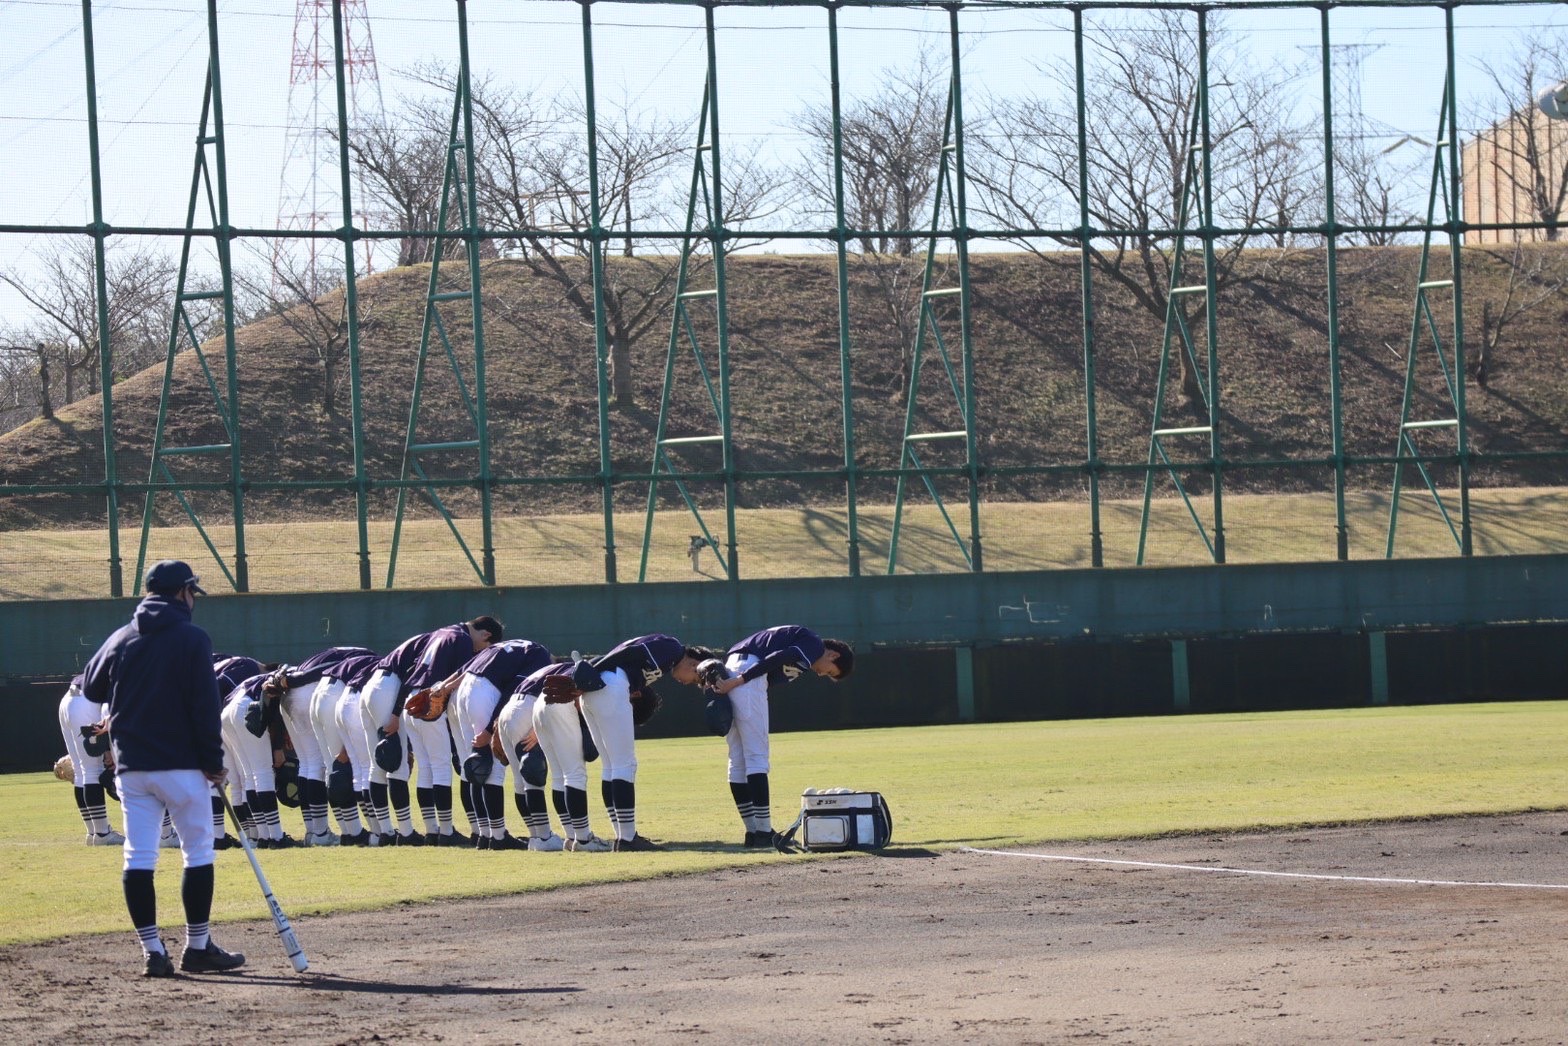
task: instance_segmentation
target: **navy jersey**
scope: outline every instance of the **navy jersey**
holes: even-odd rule
[[[738,642],[727,651],[731,655],[750,655],[758,658],[759,662],[744,673],[743,678],[749,681],[766,675],[770,687],[790,682],[811,671],[811,665],[825,654],[826,648],[820,636],[809,629],[796,625],[784,625],[765,629]]]
[[[377,669],[381,660],[380,655],[372,653],[361,655],[352,655],[337,663],[323,670],[323,677],[342,681],[349,687],[355,689],[362,688]]]
[[[553,675],[570,674],[574,666],[570,660],[546,665],[536,670],[518,682],[514,691],[514,695],[536,696],[542,692],[543,683],[545,678]]]
[[[521,681],[552,662],[551,652],[543,646],[528,640],[516,639],[493,645],[474,655],[463,667],[464,673],[485,678],[503,696],[513,692]]]
[[[661,634],[653,634],[628,640],[591,662],[602,674],[618,669],[624,670],[633,690],[640,689],[657,681],[685,656],[685,645],[673,636]]]
[[[427,633],[412,670],[406,674],[400,671],[398,674],[408,692],[440,683],[460,670],[475,655],[474,642],[466,624],[461,622]],[[386,667],[384,658],[382,668]]]
[[[287,668],[287,682],[292,689],[316,683],[326,674],[326,670],[352,656],[375,655],[369,648],[349,646],[340,646],[330,648],[313,655],[297,666]]]
[[[260,662],[247,656],[223,656],[212,665],[220,697],[226,697],[233,689],[252,676],[264,672],[265,668]]]

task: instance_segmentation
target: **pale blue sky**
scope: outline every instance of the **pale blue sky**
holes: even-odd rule
[[[105,218],[117,226],[180,226],[184,219],[205,64],[207,31],[204,0],[100,0],[94,5]],[[80,0],[0,0],[0,224],[80,224],[90,220]],[[824,104],[828,96],[827,14],[818,7],[727,7],[718,10],[722,126],[728,145],[742,140],[783,159],[801,146],[790,118],[808,104]],[[293,0],[225,0],[219,3],[232,219],[240,227],[275,227],[289,97],[288,68],[294,21]],[[705,65],[701,8],[662,4],[596,4],[595,71],[600,100],[628,99],[638,107],[696,121]],[[1335,43],[1364,45],[1362,100],[1368,115],[1394,140],[1405,134],[1431,138],[1443,83],[1443,14],[1437,7],[1336,9],[1332,17]],[[476,70],[538,90],[582,90],[580,7],[564,0],[470,0],[471,51]],[[964,14],[966,110],[983,110],[985,98],[1014,96],[1042,86],[1034,65],[1071,52],[1070,15],[1066,11],[1013,9]],[[921,45],[946,53],[946,12],[885,8],[844,8],[840,16],[845,101],[874,88],[883,67],[909,61]],[[448,0],[367,0],[385,97],[389,103],[410,86],[397,73],[422,62],[456,55],[455,5]],[[1565,6],[1498,4],[1460,8],[1456,14],[1461,100],[1471,99],[1485,87],[1479,65],[1513,49],[1523,33],[1542,34],[1568,25]],[[1262,64],[1313,62],[1320,39],[1317,11],[1264,9],[1229,12],[1234,45]],[[0,266],[24,265],[49,237],[0,234]],[[0,294],[0,325],[22,318],[20,301],[8,290]],[[1302,106],[1318,111],[1318,81],[1302,81]]]

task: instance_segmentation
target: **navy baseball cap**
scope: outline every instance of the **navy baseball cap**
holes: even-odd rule
[[[164,594],[176,593],[187,586],[191,587],[197,594],[206,595],[205,591],[197,584],[199,578],[185,562],[176,560],[166,560],[155,563],[145,574],[145,589]]]

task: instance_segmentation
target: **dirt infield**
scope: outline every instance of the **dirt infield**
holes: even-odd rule
[[[1538,888],[1568,883],[1568,816],[1532,814],[1267,833],[1030,847],[1011,853],[890,850],[886,855],[778,860],[712,875],[302,920],[296,927],[314,968],[302,978],[291,974],[268,922],[219,927],[219,941],[252,957],[237,975],[143,982],[130,934],[0,949],[0,969],[10,987],[0,1005],[0,1040],[8,1042],[574,1042],[645,1043],[732,1042],[1479,1043],[1568,1042],[1568,1001],[1561,985],[1568,958],[1568,889]],[[610,855],[475,854],[475,860],[624,859]]]

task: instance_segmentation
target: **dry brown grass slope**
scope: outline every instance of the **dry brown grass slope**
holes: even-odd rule
[[[834,259],[829,256],[735,256],[728,265],[736,461],[742,470],[841,470],[843,429]],[[1079,466],[1086,459],[1081,300],[1075,256],[1049,261],[1015,253],[973,256],[973,337],[981,455],[988,467]],[[1246,257],[1241,278],[1224,292],[1218,315],[1225,454],[1230,460],[1321,459],[1333,453],[1324,256],[1258,250]],[[533,280],[513,261],[485,264],[487,385],[494,473],[501,477],[591,476],[599,471],[593,331],[551,285]],[[273,319],[238,332],[246,478],[336,483],[334,492],[251,492],[246,511],[256,521],[351,516],[353,467],[346,376],[333,414],[321,410],[321,367],[311,349]],[[1339,261],[1343,417],[1347,454],[1386,455],[1393,451],[1419,252],[1403,248],[1342,250]],[[1514,322],[1490,367],[1488,384],[1468,390],[1472,447],[1482,454],[1568,450],[1568,302],[1559,295]],[[400,471],[429,269],[413,266],[363,280],[362,377],[368,476],[394,480]],[[1096,388],[1101,459],[1112,464],[1141,464],[1147,452],[1161,325],[1103,277],[1095,279]],[[856,268],[852,279],[853,399],[857,461],[869,468],[896,468],[904,418],[898,342],[868,275]],[[101,405],[95,396],[0,437],[0,483],[102,482]],[[632,350],[637,403],[610,414],[613,468],[632,475],[648,471],[670,326],[662,320]],[[131,482],[146,477],[162,375],[158,367],[117,384],[114,401],[119,476]],[[222,443],[222,429],[193,353],[178,358],[167,445]],[[101,496],[59,495],[0,498],[0,528],[93,526],[105,518]],[[448,364],[436,356],[428,372],[417,436],[428,441],[471,436]],[[596,488],[588,484],[505,486],[495,497],[499,514],[595,512]],[[740,485],[740,503],[753,508],[843,503],[842,482],[831,476],[805,481],[755,478]],[[704,435],[717,431],[689,351],[681,351],[670,435]],[[1081,471],[1052,476],[990,477],[985,494],[992,500],[1072,500],[1084,496]],[[1466,259],[1467,346],[1473,351],[1483,300],[1504,297],[1506,266],[1474,250]],[[1228,491],[1319,491],[1330,483],[1330,470],[1237,469],[1227,474]],[[1562,485],[1568,468],[1557,459],[1483,465],[1475,475],[1479,485]],[[933,354],[922,381],[921,431],[959,428],[946,378]],[[1425,351],[1416,417],[1451,415],[1435,359]],[[1351,486],[1385,490],[1392,475],[1386,465],[1353,469]],[[441,306],[458,354],[470,331],[466,307]],[[180,477],[221,479],[225,460],[180,461]],[[861,485],[863,503],[890,503],[892,482],[872,479]],[[472,473],[471,455],[428,463],[449,476]],[[645,483],[619,485],[617,501],[631,509],[646,499]],[[447,496],[457,512],[472,513],[478,498],[465,488]],[[1106,494],[1124,496],[1138,489],[1134,478],[1111,475]],[[711,321],[696,332],[710,363],[717,360]],[[697,450],[685,459],[691,467],[717,467],[716,452]],[[1447,307],[1433,313],[1446,344],[1450,329]],[[163,498],[161,519],[183,519],[172,499]],[[447,262],[442,272],[461,285],[464,268]],[[392,495],[381,493],[375,511],[385,519]],[[943,334],[956,346],[956,326],[949,320]],[[1166,423],[1195,423],[1177,412]]]

